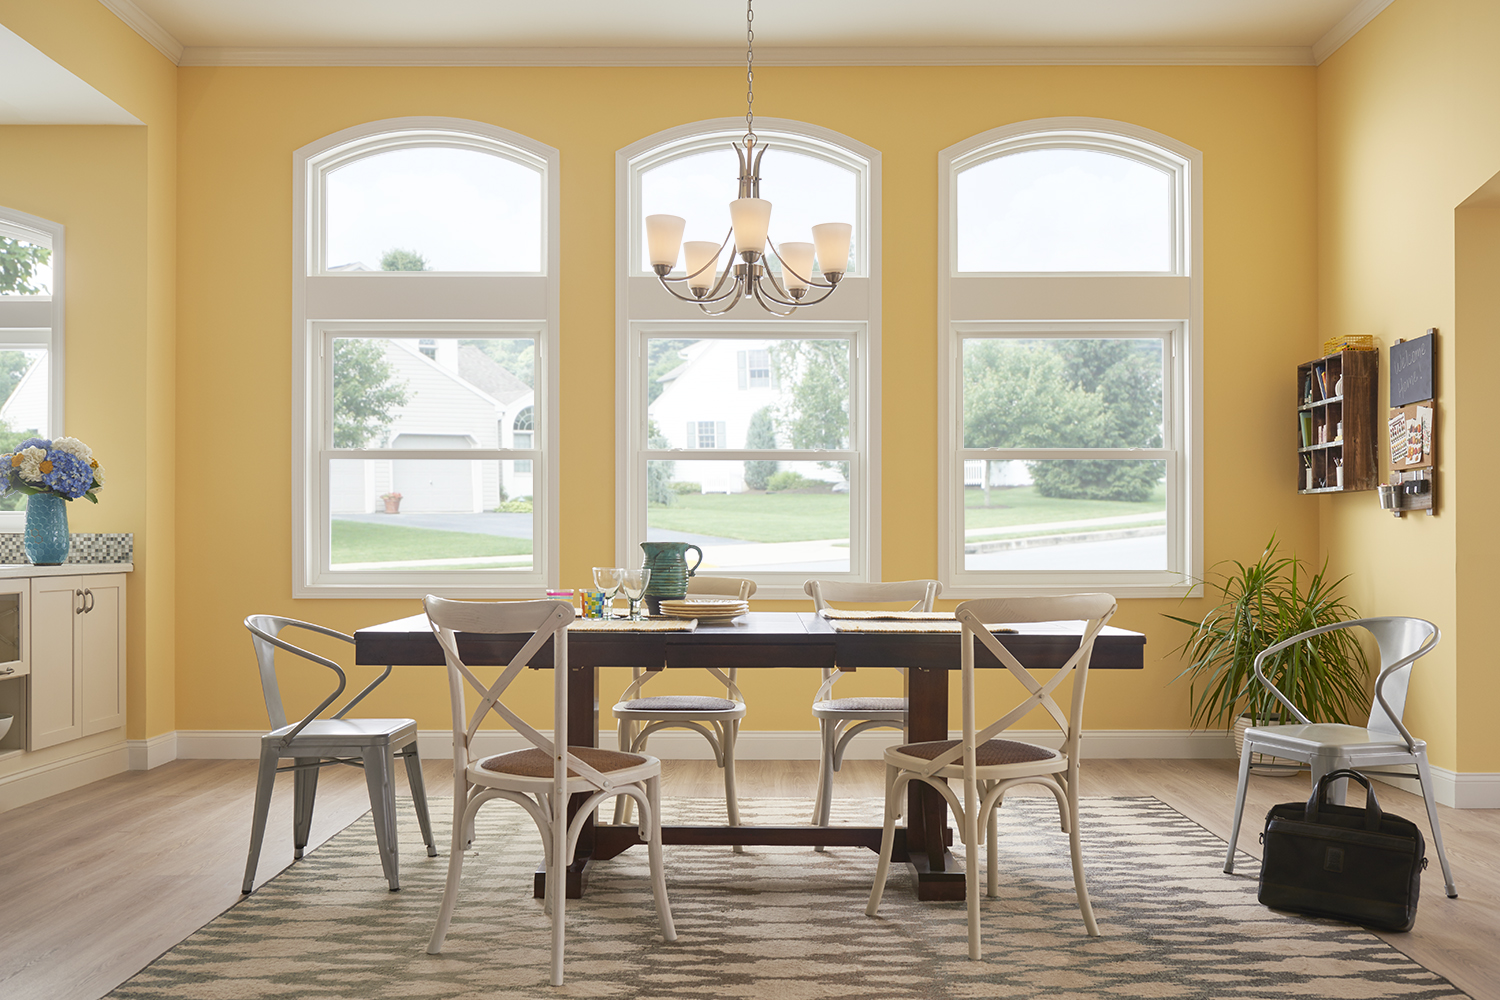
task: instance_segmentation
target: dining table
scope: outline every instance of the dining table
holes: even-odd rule
[[[752,611],[728,623],[707,624],[683,631],[637,631],[620,622],[605,628],[568,629],[568,729],[571,745],[598,746],[598,670],[602,667],[640,668],[648,671],[700,668],[843,670],[904,668],[907,708],[906,743],[949,739],[948,674],[960,669],[960,634],[956,631],[874,631],[844,626],[812,612]],[[951,853],[952,831],[944,798],[919,781],[909,785],[905,824],[897,829],[892,859],[910,864],[919,900],[963,900],[965,875]],[[724,845],[857,846],[879,851],[883,829],[879,815],[869,825],[765,826],[663,825],[664,844]],[[414,666],[444,664],[443,654],[424,614],[372,625],[354,632],[356,664]],[[1083,622],[1026,623],[996,637],[1029,671],[1059,669],[1078,648]],[[576,898],[585,892],[589,866],[642,843],[635,825],[604,824],[588,819],[567,874],[567,896]],[[1145,635],[1107,625],[1096,638],[1089,669],[1142,669]],[[508,665],[528,636],[459,633],[459,654],[469,666]],[[1004,669],[1004,665],[981,643],[974,644],[976,669]],[[551,640],[534,655],[530,667],[549,670],[554,662]],[[545,872],[538,870],[533,891],[544,894]]]

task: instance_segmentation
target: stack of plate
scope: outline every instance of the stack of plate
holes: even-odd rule
[[[660,603],[661,613],[668,617],[687,619],[691,618],[696,619],[701,623],[726,623],[748,612],[748,605],[746,601],[731,599],[663,599]]]

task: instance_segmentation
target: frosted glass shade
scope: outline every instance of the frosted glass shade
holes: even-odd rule
[[[731,220],[736,248],[740,252],[752,251],[758,254],[763,254],[768,231],[772,206],[770,201],[763,198],[734,199],[730,204]]]
[[[675,267],[679,254],[686,220],[678,216],[663,214],[656,214],[645,217],[650,265],[664,265]]]
[[[706,289],[712,286],[715,280],[716,263],[710,264],[718,256],[720,244],[707,241],[690,241],[683,245],[689,289]]]
[[[815,244],[803,242],[791,242],[778,244],[782,265],[782,280],[788,291],[805,290],[809,285],[814,262]]]
[[[825,223],[811,227],[817,255],[822,272],[826,275],[834,273],[841,274],[847,271],[852,233],[852,225],[845,223]]]

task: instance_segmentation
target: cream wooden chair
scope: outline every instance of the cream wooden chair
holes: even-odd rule
[[[708,741],[724,777],[727,815],[730,826],[740,826],[735,775],[735,747],[741,722],[746,712],[745,700],[736,682],[737,668],[731,667],[726,673],[715,667],[704,668],[724,686],[726,698],[715,695],[682,695],[642,696],[642,687],[662,671],[645,671],[636,666],[632,671],[632,681],[613,708],[618,727],[618,747],[636,753],[644,752],[650,736],[658,730],[676,728],[697,732]],[[692,596],[721,596],[748,600],[757,588],[752,580],[726,577],[693,576],[688,580],[687,595]],[[622,797],[616,804],[614,823],[629,822],[630,800]],[[734,853],[742,853],[742,846],[734,845]]]
[[[890,866],[899,800],[911,780],[923,781],[943,795],[958,822],[966,852],[969,958],[981,958],[978,847],[981,828],[988,830],[987,894],[998,896],[998,850],[995,812],[1008,788],[1025,783],[1046,786],[1057,799],[1063,831],[1069,833],[1075,890],[1088,935],[1099,935],[1085,884],[1078,820],[1078,784],[1082,715],[1088,668],[1095,639],[1115,611],[1115,599],[1108,594],[1085,594],[1059,597],[1005,598],[965,601],[954,611],[962,626],[963,739],[909,744],[887,750],[885,821],[878,867],[866,914],[876,916]],[[1045,684],[1039,682],[986,627],[1035,622],[1084,620],[1085,626],[1078,648]],[[974,680],[976,636],[1029,693],[1018,705],[982,730],[977,730]],[[1031,743],[993,738],[1037,708],[1044,708],[1064,734],[1058,751]],[[1073,678],[1070,709],[1065,713],[1051,695],[1069,677]],[[962,802],[945,779],[963,780]]]
[[[1257,654],[1253,665],[1257,678],[1298,721],[1293,724],[1256,726],[1246,730],[1238,780],[1234,818],[1224,871],[1231,874],[1246,795],[1252,753],[1264,753],[1309,764],[1314,789],[1324,773],[1350,767],[1366,774],[1411,778],[1412,772],[1370,771],[1373,767],[1412,766],[1420,784],[1448,896],[1455,899],[1457,893],[1443,845],[1424,740],[1415,739],[1402,722],[1413,662],[1430,652],[1442,638],[1434,623],[1411,617],[1380,617],[1351,620],[1300,633]],[[1264,675],[1263,661],[1314,636],[1337,630],[1356,627],[1366,629],[1378,644],[1380,662],[1369,719],[1364,727],[1332,723],[1314,724]]]
[[[833,774],[839,771],[849,742],[859,733],[878,728],[905,729],[907,705],[905,697],[872,697],[832,698],[833,687],[844,674],[836,665],[824,669],[822,685],[815,696],[811,714],[819,721],[821,742],[817,791],[812,821],[814,826],[828,826],[831,808]],[[808,580],[803,589],[814,601],[815,610],[821,611],[835,601],[842,603],[868,603],[913,602],[906,610],[930,612],[942,586],[934,580],[869,583]],[[904,676],[904,668],[897,668]]]
[[[640,834],[648,843],[649,865],[658,918],[665,941],[676,940],[664,879],[660,817],[660,761],[653,757],[567,744],[567,627],[575,620],[572,604],[560,601],[490,602],[451,601],[429,595],[423,601],[431,626],[443,650],[448,670],[454,737],[454,818],[447,883],[428,953],[441,953],[457,899],[465,849],[472,836],[474,818],[482,804],[499,797],[519,804],[533,817],[543,838],[547,908],[552,920],[551,983],[563,984],[566,875],[582,826],[600,801],[622,794],[640,805]],[[502,703],[504,691],[548,640],[553,639],[554,729],[550,740]],[[486,683],[460,658],[456,633],[531,634],[522,648],[492,683]],[[491,711],[531,742],[533,748],[479,757],[473,753],[474,738]],[[569,823],[568,804],[574,794],[588,795]],[[469,686],[480,695],[471,715],[466,705]]]
[[[404,760],[414,806],[429,856],[436,856],[418,751],[416,721],[408,718],[347,718],[347,714],[391,674],[390,666],[329,718],[319,718],[345,691],[347,680],[344,670],[334,661],[297,646],[281,636],[287,628],[317,634],[354,644],[354,637],[327,627],[275,615],[251,615],[243,622],[252,635],[264,700],[272,730],[262,737],[249,849],[242,887],[244,895],[252,892],[277,772],[291,771],[294,776],[293,838],[295,859],[301,858],[309,838],[319,773],[324,766],[353,765],[364,770],[382,868],[391,892],[399,889],[398,845],[396,833],[393,755]],[[338,680],[335,689],[297,723],[289,723],[279,689],[275,665],[277,649],[331,670]]]

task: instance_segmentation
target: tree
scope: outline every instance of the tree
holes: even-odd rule
[[[647,475],[648,505],[669,506],[675,504],[676,496],[670,485],[675,474],[675,461],[651,460],[648,464]],[[652,449],[665,449],[671,447],[670,442],[660,431],[655,422],[648,420],[648,431],[647,446]]]
[[[783,389],[783,402],[776,410],[776,429],[797,449],[846,449],[849,441],[850,359],[849,342],[841,340],[789,340],[776,343],[769,351],[777,382]],[[849,471],[847,462],[819,462],[822,468],[837,468],[846,480]]]
[[[666,388],[659,379],[682,364],[681,352],[695,342],[688,340],[649,339],[648,344],[647,404],[653,403]]]
[[[411,399],[406,382],[397,379],[395,371],[385,357],[382,344],[378,341],[345,338],[334,341],[334,448],[362,448],[383,435],[395,420],[395,410]]]
[[[52,252],[50,248],[7,237],[0,237],[0,292],[25,295],[46,294],[51,290],[33,283],[39,269],[48,263]]]
[[[509,338],[487,338],[459,341],[462,346],[475,346],[506,370],[528,386],[534,388],[535,350],[534,341],[529,339]]]
[[[392,248],[383,253],[380,260],[380,266],[383,271],[421,271],[428,270],[428,262],[425,257],[415,251],[399,248]]]
[[[763,407],[755,412],[750,419],[747,431],[746,449],[760,449],[775,448],[776,439],[772,407]],[[747,488],[765,491],[772,476],[777,473],[780,463],[776,461],[755,460],[744,462],[744,477]]]

